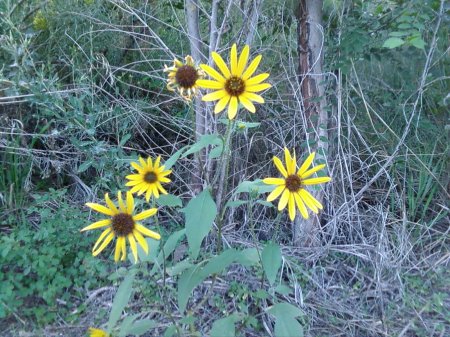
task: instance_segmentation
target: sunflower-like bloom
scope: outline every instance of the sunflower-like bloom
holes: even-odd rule
[[[88,329],[89,335],[89,337],[110,337],[110,334],[109,334],[103,330],[91,327],[91,328]]]
[[[196,65],[192,57],[189,55],[185,57],[185,63],[183,63],[177,59],[174,60],[174,65],[170,67],[164,66],[164,72],[168,72],[167,86],[168,90],[173,91],[178,90],[181,97],[190,102],[191,98],[196,95],[198,88],[197,81],[205,76],[204,72]]]
[[[130,192],[140,194],[146,193],[147,203],[152,195],[159,199],[160,191],[163,195],[168,193],[163,187],[161,183],[168,183],[172,181],[166,177],[173,171],[165,169],[164,165],[159,164],[162,157],[158,156],[153,163],[152,159],[148,156],[147,161],[140,157],[138,158],[139,162],[131,162],[131,166],[139,172],[136,174],[127,175],[126,179],[131,180],[125,184],[128,186],[132,186]]]
[[[308,178],[312,175],[325,167],[325,164],[318,165],[310,169],[309,168],[313,161],[315,156],[315,152],[311,153],[296,172],[297,166],[295,152],[292,157],[289,151],[286,147],[284,150],[285,156],[286,168],[278,157],[274,156],[273,159],[275,165],[284,178],[264,178],[263,183],[277,186],[268,196],[267,201],[271,202],[281,195],[278,205],[278,210],[281,211],[288,205],[289,216],[292,222],[295,217],[297,207],[306,220],[309,216],[306,206],[311,209],[314,213],[318,213],[319,209],[323,209],[322,204],[311,195],[304,187],[308,185],[314,185],[324,183],[331,181],[331,177],[324,177]]]
[[[214,80],[198,80],[197,83],[200,87],[217,90],[202,97],[203,101],[218,101],[213,112],[217,114],[224,110],[228,104],[228,117],[230,120],[234,119],[237,113],[239,104],[241,104],[250,112],[255,113],[256,109],[252,102],[264,103],[264,99],[256,93],[272,87],[269,83],[261,83],[269,77],[269,73],[264,73],[251,77],[255,72],[263,56],[259,54],[250,64],[246,69],[249,53],[249,45],[244,46],[241,54],[238,59],[236,43],[232,45],[230,56],[230,69],[225,63],[221,56],[213,51],[212,56],[215,63],[221,72],[221,74],[208,65],[202,64],[199,66]]]
[[[98,221],[82,229],[81,231],[90,230],[105,227],[107,227],[101,234],[93,248],[93,256],[99,255],[113,239],[117,237],[115,249],[114,259],[117,263],[120,257],[123,262],[126,257],[126,241],[127,237],[136,263],[138,259],[136,241],[148,255],[149,247],[143,235],[150,237],[156,240],[161,238],[159,234],[150,230],[138,223],[138,222],[156,214],[158,209],[153,208],[134,215],[134,199],[132,193],[126,192],[126,201],[123,200],[120,190],[118,193],[118,208],[111,200],[108,194],[105,194],[105,200],[107,207],[96,203],[86,203],[87,206],[98,212],[110,217],[111,218]]]

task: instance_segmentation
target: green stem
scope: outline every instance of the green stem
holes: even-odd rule
[[[157,229],[161,236],[160,243],[161,250],[163,258],[162,265],[163,263],[163,273],[162,278],[163,276],[163,286],[162,284],[163,292],[163,298],[166,298],[166,259],[164,249],[164,242],[163,238],[161,234],[161,228],[158,217],[154,217]],[[154,197],[152,197],[151,209],[152,208],[157,208],[156,205],[156,201]]]
[[[223,199],[227,192],[229,171],[230,161],[230,145],[232,137],[232,133],[234,128],[234,120],[229,120],[227,126],[224,139],[224,146],[221,158],[221,166],[220,175],[218,183],[217,198],[216,200],[219,211],[219,216],[217,220],[218,232],[218,253],[222,252],[222,230],[225,213],[225,209]]]

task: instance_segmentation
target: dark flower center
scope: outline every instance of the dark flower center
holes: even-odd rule
[[[225,86],[225,90],[232,96],[238,96],[242,94],[245,90],[245,84],[243,80],[239,77],[233,76],[226,81]]]
[[[135,223],[131,215],[123,213],[119,213],[119,214],[113,216],[112,221],[112,226],[114,233],[118,236],[126,236],[132,233],[135,226]]]
[[[285,185],[287,189],[291,192],[297,192],[301,189],[302,185],[302,182],[299,176],[295,175],[289,175],[285,180]]]
[[[192,66],[188,65],[184,65],[180,67],[179,67],[175,75],[176,81],[179,86],[185,89],[187,89],[192,88],[195,84],[198,78],[198,73],[196,69]]]
[[[144,181],[148,183],[153,183],[157,181],[157,175],[153,172],[147,172],[144,177]]]

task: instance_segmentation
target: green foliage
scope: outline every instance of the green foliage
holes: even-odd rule
[[[2,222],[2,226],[11,225],[10,233],[0,236],[0,304],[0,318],[17,311],[26,317],[34,317],[41,322],[47,322],[53,320],[58,313],[64,312],[65,308],[57,305],[56,299],[70,303],[71,293],[74,289],[87,289],[98,284],[105,277],[106,269],[104,265],[98,264],[91,255],[90,250],[92,242],[80,239],[76,234],[86,220],[87,214],[64,199],[67,191],[63,190],[56,191],[51,189],[48,193],[33,195],[33,201],[21,212],[19,217],[10,217]]]
[[[281,266],[282,260],[282,256],[280,246],[274,243],[268,243],[264,248],[261,255],[262,260],[262,264],[266,275],[270,285],[274,284],[276,277]]]
[[[132,291],[132,287],[136,272],[134,270],[127,273],[127,274],[118,289],[113,302],[107,326],[107,331],[110,333],[117,322],[120,318],[123,310],[128,303],[131,296]]]
[[[299,308],[288,303],[278,303],[267,309],[267,312],[275,316],[275,326],[274,331],[276,337],[302,337],[304,334],[303,327],[296,318],[304,315],[302,311]]]
[[[195,259],[197,258],[199,253],[201,244],[203,240],[209,232],[212,227],[213,222],[217,214],[217,208],[215,203],[211,196],[210,191],[206,189],[197,196],[192,199],[185,208],[181,210],[185,215],[186,221],[186,235],[188,240],[191,256]]]

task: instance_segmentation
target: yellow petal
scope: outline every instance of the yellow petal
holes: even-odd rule
[[[105,239],[101,245],[97,250],[93,251],[93,256],[96,256],[102,252],[105,248],[112,240],[114,237],[114,233],[110,233]]]
[[[154,164],[153,169],[156,170],[159,168],[161,159],[161,156],[158,156],[155,160]]]
[[[152,189],[150,188],[149,187],[146,193],[146,196],[145,197],[147,202],[149,202],[149,200],[152,194]]]
[[[147,167],[146,165],[147,170],[145,171],[149,172],[153,171],[154,165],[153,167],[153,162],[151,157],[148,157],[147,160]]]
[[[292,175],[295,174],[296,164],[296,163],[293,157],[292,158],[290,152],[285,146],[284,150],[285,156],[285,160],[287,172],[288,175]]]
[[[265,102],[263,98],[259,95],[254,93],[246,92],[245,92],[239,97],[243,97],[242,96],[252,101],[259,103],[263,103]]]
[[[273,159],[273,161],[275,165],[281,174],[286,178],[287,176],[287,172],[281,161],[278,157],[274,156]]]
[[[224,88],[224,84],[220,82],[216,81],[208,80],[197,80],[196,83],[199,86],[203,88],[210,89],[222,89]]]
[[[282,186],[278,186],[268,195],[267,200],[269,202],[273,201],[274,200],[280,196],[283,191],[284,191],[285,187],[283,184]]]
[[[121,260],[124,261],[125,261],[127,255],[126,246],[126,239],[123,237],[122,236],[121,249],[122,255]]]
[[[228,95],[229,97],[229,94],[225,91],[227,90],[218,90],[203,96],[202,99],[204,101],[213,101],[218,100]]]
[[[151,186],[153,195],[156,197],[154,198],[159,198],[159,191],[156,184],[152,184]]]
[[[135,261],[133,262],[136,263],[138,262],[138,258],[137,247],[136,242],[132,233],[127,236],[127,237],[129,241],[131,250]]]
[[[253,113],[255,113],[256,110],[255,107],[251,101],[241,95],[240,97],[239,95],[239,100],[242,105],[249,111]]]
[[[235,43],[234,43],[231,49],[230,56],[230,63],[231,73],[233,76],[237,76],[238,59],[237,58],[237,47]]]
[[[163,194],[168,194],[168,193],[165,189],[161,184],[159,181],[155,183],[157,184],[156,185],[159,191]]]
[[[148,245],[146,241],[140,232],[136,230],[134,230],[133,234],[135,238],[146,254],[148,254],[149,250],[149,249]]]
[[[249,49],[250,49],[248,45],[245,45],[243,49],[239,58],[236,74],[236,76],[241,77],[248,60],[249,53]]]
[[[138,159],[140,163],[141,164],[143,169],[146,169],[147,167],[147,163],[143,158],[139,156]]]
[[[263,84],[258,84],[251,86],[246,87],[245,90],[247,92],[257,92],[265,90],[271,87],[271,84],[267,83],[261,83]]]
[[[128,192],[126,194],[127,210],[129,215],[133,214],[134,210],[134,199],[132,193]]]
[[[288,209],[289,217],[292,222],[295,218],[296,213],[295,202],[293,193],[291,193],[289,194]]]
[[[278,208],[279,211],[283,210],[286,206],[287,205],[289,200],[289,196],[291,192],[287,189],[284,189],[283,193],[279,201]]]
[[[302,176],[304,172],[306,172],[313,161],[315,156],[315,152],[312,152],[307,158],[303,164],[302,164],[297,173],[297,175],[301,177]]]
[[[93,250],[94,251],[106,236],[112,232],[112,228],[110,227],[106,229],[101,233],[101,234],[94,245]]]
[[[308,199],[313,205],[319,209],[323,209],[323,205],[310,193],[307,190],[303,189],[300,192],[301,195],[303,199]]]
[[[126,207],[122,198],[122,194],[121,191],[118,191],[118,200],[119,208],[121,212],[126,213]]]
[[[316,172],[324,168],[325,168],[326,165],[324,164],[320,164],[322,165],[318,165],[307,171],[302,174],[301,178],[303,179],[307,178]]]
[[[221,71],[225,78],[229,78],[231,75],[231,74],[227,66],[222,58],[218,53],[214,52],[212,52],[212,57],[214,61],[218,67],[220,71]]]
[[[138,185],[142,183],[142,181],[140,180],[138,181],[130,181],[125,184],[125,186],[129,186],[129,187]],[[135,192],[130,192],[133,193]]]
[[[116,214],[110,209],[102,205],[95,203],[86,203],[85,205],[98,212],[106,215],[113,216]]]
[[[133,220],[136,221],[138,221],[143,220],[156,214],[157,212],[157,208],[151,208],[153,209],[146,210],[134,216],[133,215]]]
[[[143,169],[139,164],[135,162],[131,162],[131,166],[140,173],[141,173],[141,172]]]
[[[211,77],[218,81],[219,82],[224,84],[226,81],[226,79],[219,73],[216,70],[209,66],[205,64],[201,64],[200,67],[203,70]]]
[[[132,175],[128,175],[124,178],[131,180],[142,180],[143,178],[143,174],[130,174]]]
[[[220,99],[216,105],[215,106],[214,113],[217,114],[223,111],[227,105],[230,100],[231,96],[227,95]]]
[[[259,84],[269,77],[271,75],[268,73],[262,73],[245,81],[245,85],[248,86],[252,86],[258,84]]]
[[[114,214],[118,214],[119,212],[115,205],[114,204],[109,197],[108,193],[106,193],[105,196],[105,201],[108,206],[114,213]]]
[[[303,185],[312,185],[324,183],[331,181],[331,178],[329,177],[316,177],[318,178],[314,178],[306,179],[302,181]]]
[[[242,75],[242,79],[245,81],[251,77],[256,70],[262,58],[262,55],[258,55],[250,64],[248,68],[246,69]]]
[[[160,176],[159,181],[163,183],[167,183],[171,182],[171,180],[165,177],[161,177]]]
[[[267,178],[263,179],[263,181],[265,184],[274,185],[285,185],[285,179],[281,178]]]
[[[160,172],[159,175],[160,177],[164,177],[172,173],[172,170],[165,170],[167,171]]]
[[[294,196],[295,202],[296,200],[297,207],[302,215],[304,219],[308,219],[309,217],[309,215],[305,205],[300,196],[298,193],[295,193]]]
[[[116,243],[114,257],[115,262],[118,262],[120,257],[120,255],[122,248],[121,249],[122,244],[121,242],[124,238],[120,236],[119,236],[116,241]]]
[[[310,199],[308,195],[304,193],[307,191],[303,190],[300,190],[299,193],[300,196],[308,208],[312,210],[313,212],[317,214],[318,213],[318,209],[315,205],[312,199]]]
[[[147,184],[143,183],[140,182],[130,190],[130,193],[135,193],[139,191],[143,186],[147,186],[145,185]],[[131,186],[127,184],[131,184],[129,183],[124,184],[127,186]]]
[[[145,227],[137,223],[135,228],[141,233],[156,240],[160,240],[161,237],[160,234],[157,233],[148,229]]]
[[[238,100],[236,96],[232,96],[229,103],[228,110],[228,117],[230,120],[234,119],[237,113],[238,109]]]
[[[81,232],[84,231],[90,230],[103,227],[111,224],[111,219],[104,219],[106,220],[102,220],[95,222],[88,226],[80,230]]]

